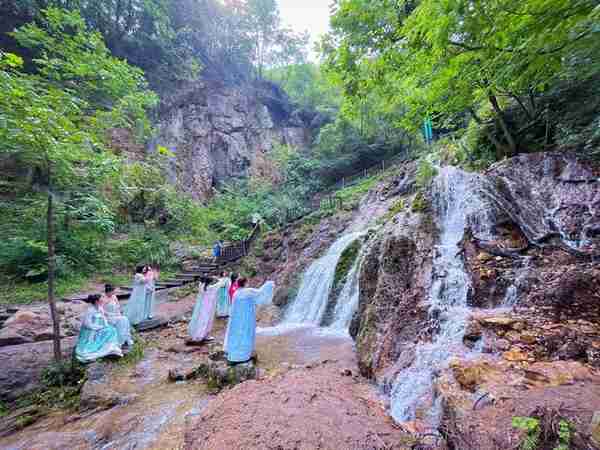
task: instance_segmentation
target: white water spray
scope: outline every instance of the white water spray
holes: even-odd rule
[[[333,321],[330,326],[331,329],[343,332],[347,332],[354,313],[357,310],[359,301],[359,285],[360,267],[362,260],[362,252],[357,257],[351,269],[348,274],[344,285],[337,301],[333,316]]]
[[[446,367],[451,356],[464,352],[462,341],[469,312],[467,298],[471,285],[470,280],[465,271],[460,246],[467,224],[467,218],[472,219],[469,224],[483,234],[490,230],[481,230],[486,224],[485,217],[480,217],[484,210],[481,199],[476,193],[479,179],[475,176],[451,167],[445,167],[440,169],[434,184],[434,206],[440,221],[440,242],[436,249],[434,260],[434,278],[429,300],[430,304],[429,315],[440,323],[439,332],[430,343],[422,344],[417,348],[415,359],[411,366],[401,371],[397,377],[391,395],[391,414],[398,422],[413,420],[418,417],[436,423],[439,418],[439,407],[432,397],[432,388],[434,373]]]
[[[326,309],[334,279],[336,267],[341,256],[345,249],[351,245],[354,241],[360,237],[363,233],[351,233],[343,236],[334,243],[329,249],[325,255],[312,263],[303,275],[301,285],[297,295],[287,312],[283,324],[286,325],[291,324],[320,325]]]

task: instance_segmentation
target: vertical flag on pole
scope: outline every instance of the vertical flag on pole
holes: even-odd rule
[[[427,144],[430,144],[433,140],[432,122],[430,118],[428,117],[424,119],[423,128],[423,133]]]

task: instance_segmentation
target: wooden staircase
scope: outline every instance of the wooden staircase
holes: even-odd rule
[[[248,238],[236,243],[223,247],[221,256],[216,258],[204,258],[196,260],[194,264],[179,272],[175,275],[174,279],[160,280],[156,282],[156,291],[180,287],[194,283],[198,283],[201,279],[211,276],[216,276],[222,268],[247,256],[252,244],[258,236],[260,232],[260,226],[256,225]],[[133,290],[133,286],[120,286],[116,294],[117,298],[122,301],[130,297]],[[62,298],[65,302],[76,301],[83,301],[87,298],[80,296]]]

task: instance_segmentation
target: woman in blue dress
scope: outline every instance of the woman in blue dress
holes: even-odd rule
[[[238,281],[239,287],[233,299],[231,314],[228,327],[226,339],[226,346],[227,358],[229,362],[233,364],[246,362],[250,360],[255,349],[256,331],[256,305],[269,303],[272,302],[274,283],[270,281],[267,282],[259,289],[246,288],[247,281],[244,277]]]
[[[123,354],[119,342],[117,330],[108,323],[100,305],[101,296],[96,294],[88,297],[87,302],[89,306],[82,318],[82,323],[75,351],[76,358],[83,363],[88,363],[107,356],[123,357]]]
[[[131,326],[128,318],[121,314],[120,304],[115,294],[115,290],[113,286],[109,284],[105,284],[105,294],[102,296],[101,301],[102,309],[109,324],[115,327],[117,331],[120,345],[132,346],[134,342],[131,333]]]
[[[146,295],[144,312],[144,316],[149,319],[152,319],[154,314],[155,288],[155,280],[157,279],[158,271],[155,271],[152,265],[146,265],[144,276],[146,281]]]
[[[218,282],[215,286],[217,290],[217,311],[216,315],[220,318],[224,318],[229,317],[230,313],[231,304],[231,300],[229,296],[229,288],[231,284],[231,280],[228,275],[226,271],[220,273],[220,278]]]
[[[133,282],[133,289],[129,299],[125,308],[125,314],[129,320],[130,324],[134,326],[137,325],[148,318],[146,305],[147,283],[145,276],[145,266],[138,266],[136,269],[136,273]]]

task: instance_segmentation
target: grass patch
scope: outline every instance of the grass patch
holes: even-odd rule
[[[29,304],[47,300],[47,282],[33,283],[25,281],[15,282],[4,276],[0,280],[0,304],[6,305]],[[67,278],[58,279],[55,286],[56,298],[60,298],[77,292],[85,288],[90,282],[90,278],[80,275],[73,275]]]
[[[356,184],[337,191],[335,195],[342,200],[344,208],[356,206],[365,194],[374,187],[376,183],[380,181],[381,175],[370,177],[362,180]]]
[[[404,199],[398,199],[400,200],[396,201],[384,216],[382,221],[386,222],[394,218],[396,215],[405,210],[406,205],[405,204]]]
[[[55,409],[74,409],[79,406],[80,392],[83,385],[86,380],[86,370],[84,365],[73,359],[51,364],[42,372],[42,388],[18,399],[15,405],[18,408],[23,408],[31,406],[35,406],[40,410],[45,413]],[[27,422],[27,416],[23,416],[23,421]],[[24,423],[24,427],[31,423]],[[34,421],[39,417],[38,415]]]
[[[117,367],[126,367],[131,366],[136,364],[142,360],[144,356],[145,350],[148,346],[145,340],[140,335],[136,333],[132,329],[132,334],[134,341],[133,345],[125,356],[117,360],[113,364]]]
[[[9,414],[10,410],[9,408],[4,402],[0,401],[0,418],[7,416]]]

